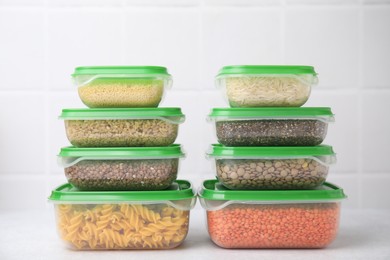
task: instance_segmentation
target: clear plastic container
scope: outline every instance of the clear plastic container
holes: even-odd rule
[[[177,137],[179,125],[184,122],[185,117],[182,113],[180,108],[129,108],[107,109],[63,109],[60,118],[65,121],[66,134],[71,144],[77,147],[122,147],[135,146],[140,147],[165,146],[173,144]]]
[[[79,97],[85,105],[91,108],[112,108],[147,107],[158,107],[163,97],[165,88],[171,88],[172,79],[166,68],[154,66],[96,66],[94,67],[77,67],[72,75],[74,83],[78,88]]]
[[[206,210],[208,230],[211,240],[217,245],[224,248],[322,248],[328,246],[336,237],[338,231],[341,201],[346,198],[342,189],[330,183],[326,183],[314,190],[272,191],[229,191],[215,180],[206,180],[199,192],[200,201],[202,206]]]
[[[310,95],[311,87],[319,82],[313,67],[309,66],[294,66],[240,65],[238,66],[227,66],[222,68],[216,78],[216,86],[222,89],[231,107],[300,107],[306,102]]]
[[[177,177],[179,166],[179,159],[185,157],[180,145],[172,145],[167,147],[150,147],[94,148],[82,148],[68,147],[62,148],[58,157],[60,166],[64,168],[65,175],[69,182],[79,189],[85,191],[118,190],[160,190],[165,189],[170,186]]]
[[[215,159],[216,173],[218,180],[229,189],[240,190],[257,190],[298,189],[312,189],[317,187],[324,183],[328,174],[329,166],[336,162],[336,157],[331,146],[323,145],[313,146],[265,147],[228,147],[215,144],[208,153],[208,157]]]
[[[196,198],[189,181],[178,180],[167,189],[162,191],[134,192],[127,191],[83,192],[78,190],[70,184],[65,184],[53,190],[49,199],[54,205],[58,234],[69,248],[79,250],[135,249],[169,249],[179,246],[184,240],[188,232],[190,211],[195,206]]]
[[[301,108],[214,108],[209,116],[209,120],[215,122],[216,135],[219,143],[228,146],[313,146],[321,144],[326,136],[329,123],[335,120],[330,108],[324,107],[303,107]]]

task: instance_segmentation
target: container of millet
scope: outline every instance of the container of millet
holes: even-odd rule
[[[62,148],[58,157],[59,165],[64,169],[65,175],[69,182],[80,190],[85,191],[120,190],[162,190],[168,188],[177,177],[179,165],[179,160],[185,156],[180,145],[172,145],[165,147],[130,147],[96,148],[86,148],[66,147]]]
[[[135,146],[139,147],[150,146],[165,146],[173,144],[177,138],[179,125],[184,122],[185,117],[182,113],[180,108],[113,108],[111,109],[98,108],[94,109],[63,109],[59,118],[64,120],[66,133],[68,139],[73,146],[80,147],[120,147]]]
[[[334,122],[334,116],[330,108],[326,107],[314,107],[286,108],[280,107],[276,108],[267,107],[263,108],[213,108],[208,118],[210,122],[215,122],[216,135],[219,143],[228,146],[313,146],[321,144],[326,136],[329,122]]]
[[[199,196],[202,207],[206,210],[208,232],[211,239],[215,244],[223,248],[322,248],[328,246],[336,237],[339,227],[341,201],[346,198],[342,189],[330,183],[326,183],[313,190],[302,190],[246,191],[237,191],[229,190],[215,180],[205,180],[199,192]]]
[[[215,160],[216,174],[219,181],[225,186],[230,189],[237,190],[251,190],[304,189],[313,189],[324,183],[328,174],[329,166],[336,162],[336,157],[331,146],[326,145],[312,146],[294,146],[240,147],[229,147],[218,144],[214,144],[206,155],[210,158]]]
[[[318,83],[317,74],[312,66],[299,66],[255,65],[240,65],[236,66],[226,66],[221,69],[216,77],[215,85],[222,90],[231,107],[300,107],[308,100],[311,91],[311,87]]]
[[[85,105],[91,108],[112,108],[151,107],[158,107],[164,95],[165,89],[171,88],[172,80],[171,76],[165,67],[149,66],[93,66],[91,67],[77,67],[72,75],[73,81],[78,89],[78,93],[80,98]]]
[[[76,250],[105,250],[120,249],[124,250],[133,249],[169,249],[177,247],[185,240],[189,227],[190,210],[194,207],[196,200],[196,195],[188,181],[182,180],[177,180],[165,190],[159,191],[96,191],[86,192],[80,191],[69,183],[60,186],[52,191],[49,201],[53,203],[58,234],[68,248]]]

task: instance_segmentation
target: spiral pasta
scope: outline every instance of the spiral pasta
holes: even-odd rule
[[[178,246],[185,238],[188,231],[189,211],[180,210],[168,205],[152,205],[128,204],[59,204],[55,206],[57,215],[57,221],[61,238],[68,242],[78,249],[157,249],[172,248]]]

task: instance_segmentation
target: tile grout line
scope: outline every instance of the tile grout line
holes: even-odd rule
[[[358,187],[357,186],[358,192],[358,203],[357,207],[362,209],[363,205],[362,198],[363,198],[362,191],[363,191],[362,176],[363,175],[362,171],[363,163],[362,165],[363,154],[362,156],[363,148],[362,149],[363,140],[362,142],[363,137],[362,128],[363,124],[362,111],[362,98],[363,80],[362,76],[363,70],[362,66],[363,54],[363,45],[364,35],[363,31],[364,29],[363,10],[364,12],[363,5],[363,0],[359,0],[358,15],[358,58],[357,56],[358,62],[358,69],[357,82],[358,86],[357,107],[358,120],[357,125],[357,132],[358,140],[357,138],[358,146],[357,144],[358,149],[357,158],[357,168],[358,172],[357,173],[358,179],[357,183]]]
[[[280,42],[281,40],[280,48],[281,62],[282,64],[286,64],[286,52],[285,48],[286,46],[285,42],[286,38],[286,4],[285,0],[282,0],[280,7],[281,11],[280,9]]]
[[[203,0],[200,0],[198,7],[199,17],[199,26],[198,30],[199,38],[199,57],[200,57],[198,61],[199,75],[198,81],[199,85],[196,92],[199,94],[200,99],[198,102],[202,105],[205,99],[205,88],[203,85],[204,79],[204,75],[203,71],[202,64],[204,64],[205,52],[204,45],[204,41],[203,37],[204,33],[204,23],[205,11],[206,9],[205,4]],[[201,143],[200,148],[201,150],[202,148],[203,143],[206,139],[205,132],[203,128],[202,131],[198,131],[199,141]],[[205,162],[204,163],[205,158],[199,158],[198,162],[199,164],[199,168],[202,169]],[[200,175],[202,179],[206,178],[200,174],[198,175]]]
[[[126,36],[125,38],[126,32],[126,23],[125,0],[122,0],[122,7],[120,11],[121,17],[121,27],[120,31],[121,35],[121,57],[121,61],[123,65],[127,65],[125,64],[126,58],[126,47],[125,49],[126,43]]]
[[[44,150],[45,158],[44,157],[45,179],[46,192],[48,195],[51,189],[50,184],[50,158],[52,158],[50,154],[50,123],[49,125],[50,120],[49,115],[50,117],[49,109],[50,111],[49,100],[50,87],[49,84],[49,74],[48,69],[50,65],[49,62],[49,14],[48,1],[50,0],[45,0],[43,9],[44,21],[44,81],[44,121],[45,119],[44,126],[44,137],[45,135],[44,142],[45,146]]]

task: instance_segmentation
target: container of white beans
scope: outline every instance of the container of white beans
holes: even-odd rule
[[[308,100],[311,91],[311,87],[318,83],[317,74],[312,66],[293,66],[261,65],[241,65],[237,66],[226,66],[221,69],[216,77],[216,86],[222,90],[231,107],[300,107]]]
[[[53,190],[49,199],[54,205],[58,234],[69,248],[77,250],[144,249],[170,249],[179,246],[184,240],[188,232],[190,211],[195,205],[196,199],[192,186],[187,180],[176,180],[168,189],[160,191],[91,191],[85,192],[79,190],[69,183],[63,185]]]

